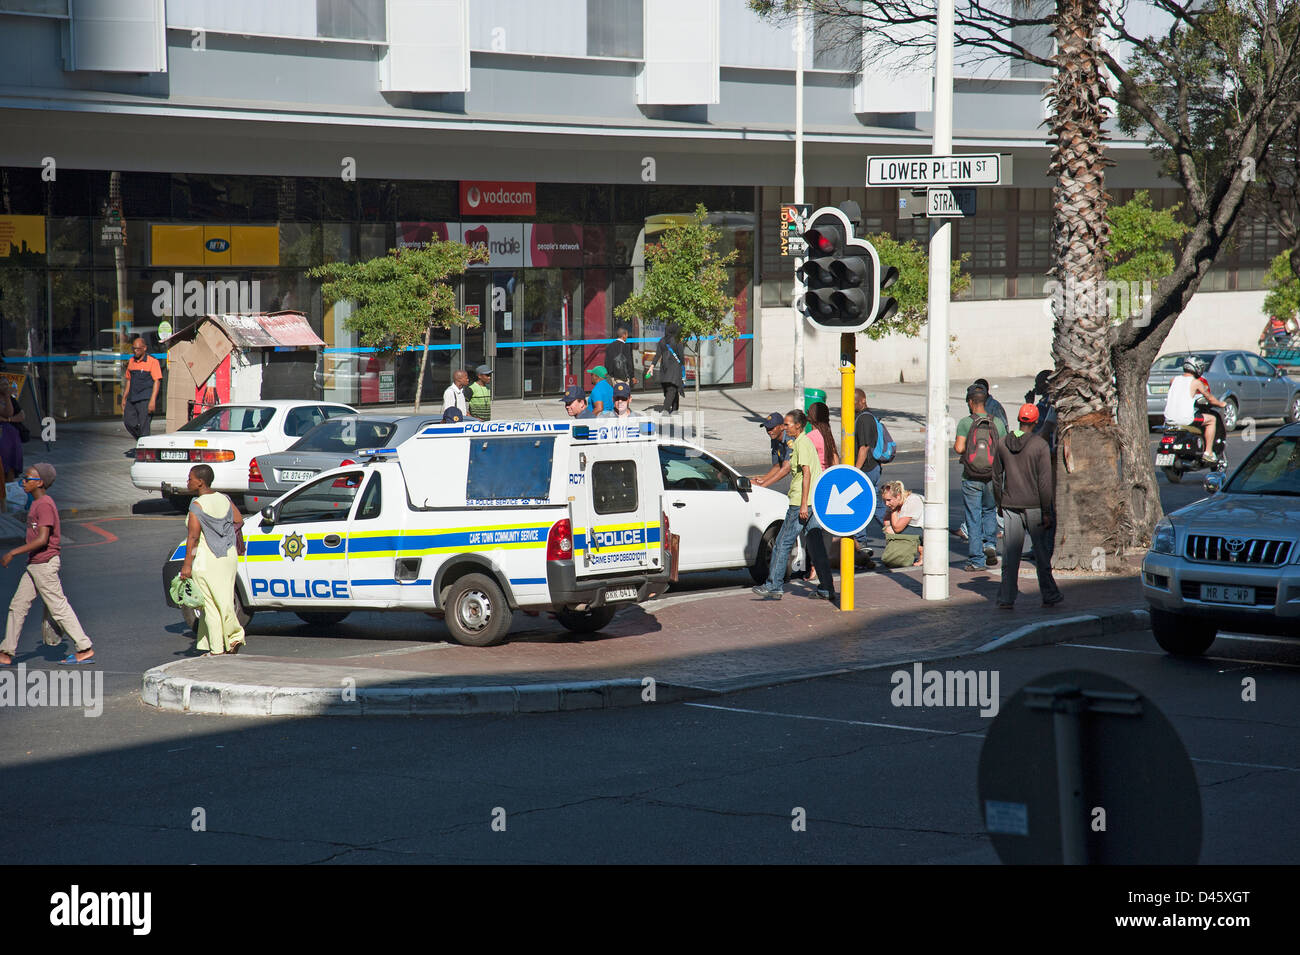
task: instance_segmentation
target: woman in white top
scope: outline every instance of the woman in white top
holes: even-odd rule
[[[901,481],[892,481],[881,486],[882,500],[887,510],[883,522],[886,540],[886,548],[881,560],[886,566],[897,567],[916,566],[922,562],[923,548],[920,544],[924,510],[924,501],[920,496],[907,491]]]

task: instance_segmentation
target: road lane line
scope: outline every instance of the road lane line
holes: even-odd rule
[[[983,733],[964,732],[958,733],[937,729],[867,721],[862,721],[741,708],[690,702],[686,702],[684,706],[717,710],[729,712],[768,716],[860,726],[883,728],[945,736],[962,736],[983,739]]]
[[[1300,664],[1249,659],[1228,658],[1213,656],[1204,656],[1199,658],[1208,661],[1236,664],[1249,664],[1270,667],[1300,669]],[[1063,643],[1058,646],[1117,652],[1164,656],[1169,655],[1161,650],[1147,650],[1072,643]]]
[[[1278,771],[1296,772],[1300,772],[1300,768],[1294,767],[1229,761],[1206,759],[1191,757],[1192,762],[1238,767]]]

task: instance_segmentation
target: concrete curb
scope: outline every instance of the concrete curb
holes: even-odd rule
[[[173,663],[151,669],[142,676],[141,702],[165,711],[232,716],[368,716],[507,715],[632,707],[651,701],[644,697],[650,686],[640,679],[460,687],[359,686],[345,687],[285,687],[208,681],[169,675]],[[1028,624],[975,648],[919,658],[924,662],[988,652],[1010,646],[1038,646],[1066,640],[1095,637],[1149,626],[1149,613],[1142,608],[1107,614],[1086,614]],[[653,702],[666,703],[716,697],[737,692],[901,665],[905,660],[797,674],[770,674],[717,689],[655,682]]]

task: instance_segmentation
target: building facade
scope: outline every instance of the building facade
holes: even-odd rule
[[[617,306],[641,281],[646,243],[702,202],[737,258],[731,277],[738,340],[706,343],[687,369],[703,383],[789,387],[793,380],[792,264],[776,248],[780,202],[792,200],[795,47],[791,27],[762,22],[736,0],[200,0],[0,0],[0,61],[8,66],[0,102],[0,355],[8,369],[29,374],[46,412],[63,419],[114,414],[125,342],[138,334],[150,340],[205,311],[301,309],[327,344],[315,377],[324,397],[369,405],[410,402],[415,390],[416,354],[387,358],[361,345],[346,327],[347,303],[326,307],[308,270],[324,262],[360,260],[438,237],[487,242],[492,258],[461,281],[457,295],[475,323],[434,336],[424,392],[437,396],[455,367],[490,364],[499,396],[552,396],[602,360]],[[1047,364],[1052,323],[1043,299],[1049,251],[1050,191],[1042,133],[1044,78],[985,66],[964,70],[956,85],[955,141],[958,151],[996,151],[1013,158],[1015,181],[980,191],[978,214],[954,229],[954,256],[966,256],[972,288],[953,308],[954,375],[1028,375]],[[896,192],[863,188],[866,155],[929,151],[929,77],[847,57],[830,22],[815,21],[805,49],[806,199],[816,205],[858,201],[866,230],[926,242],[927,220],[898,218]],[[1248,224],[1175,331],[1200,347],[1254,341],[1263,275],[1278,241],[1263,225]],[[1180,201],[1141,143],[1116,138],[1108,184],[1116,201],[1148,188],[1158,207]],[[924,376],[924,341],[884,339],[860,350],[862,381],[916,380]],[[839,340],[813,332],[806,340],[808,382],[834,376]],[[648,357],[663,328],[634,326],[630,336]]]

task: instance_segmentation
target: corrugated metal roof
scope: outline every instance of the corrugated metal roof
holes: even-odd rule
[[[202,323],[210,322],[220,328],[236,347],[243,349],[302,346],[322,346],[326,343],[313,331],[305,314],[293,311],[270,313],[207,315],[190,325],[176,331],[167,340],[168,344],[193,338]]]

